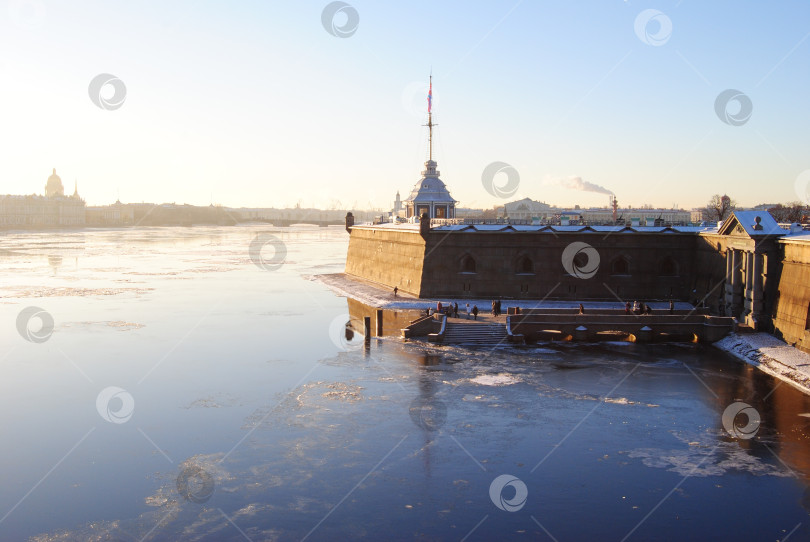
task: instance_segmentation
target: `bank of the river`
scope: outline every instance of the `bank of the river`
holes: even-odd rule
[[[393,310],[423,310],[429,307],[435,307],[437,302],[458,302],[460,307],[468,303],[472,306],[477,305],[481,310],[488,311],[492,298],[453,298],[449,296],[442,298],[418,298],[408,294],[399,293],[396,297],[392,291],[377,284],[350,276],[344,273],[308,275],[304,278],[322,283],[339,296],[351,298],[371,307]],[[580,301],[573,301],[546,299],[511,299],[502,299],[502,310],[506,311],[508,307],[535,308],[563,308],[578,309]],[[585,309],[624,309],[625,302],[618,301],[581,301]],[[668,309],[669,305],[667,301],[639,300],[645,302],[654,310]],[[678,301],[673,308],[677,310],[689,310],[694,307],[690,304]]]
[[[810,396],[810,354],[805,353],[766,333],[740,334],[734,333],[715,343],[715,346],[731,354],[739,359],[791,384]]]

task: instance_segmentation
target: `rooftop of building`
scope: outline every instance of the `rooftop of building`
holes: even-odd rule
[[[793,232],[792,233],[785,231],[785,235],[778,242],[786,243],[805,244],[810,245],[810,231]]]
[[[768,211],[737,211],[732,212],[729,218],[725,220],[718,230],[720,234],[730,233],[735,229],[744,231],[748,236],[757,237],[773,235],[785,235],[787,231],[780,227],[778,223]]]
[[[481,223],[477,224],[445,224],[432,226],[430,231],[439,232],[492,233],[633,233],[717,233],[717,227],[697,226],[601,226],[579,225],[572,226],[552,225],[540,225],[501,223]],[[354,225],[355,228],[370,229],[383,229],[419,232],[419,223],[387,223],[378,225],[364,224]],[[787,233],[780,229],[783,234]]]
[[[452,197],[444,182],[439,177],[440,173],[437,169],[437,162],[431,159],[425,162],[425,169],[422,173],[422,178],[415,185],[405,202],[425,202],[448,203],[457,203]]]
[[[801,243],[810,242],[810,231],[802,230],[798,227],[786,228],[782,226],[766,211],[736,211],[721,224],[701,225],[661,225],[657,226],[637,225],[574,225],[532,224],[525,220],[495,219],[431,219],[431,231],[438,232],[481,233],[590,233],[602,234],[609,233],[625,234],[634,233],[659,234],[715,234],[726,235],[734,233],[743,233],[751,237],[777,237]],[[353,227],[368,229],[381,229],[418,232],[420,228],[418,221],[407,223],[358,224]]]

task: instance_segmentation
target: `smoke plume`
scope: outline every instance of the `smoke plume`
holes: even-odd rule
[[[565,187],[576,190],[613,195],[613,192],[601,186],[584,180],[581,177],[575,176],[560,180],[560,184]]]

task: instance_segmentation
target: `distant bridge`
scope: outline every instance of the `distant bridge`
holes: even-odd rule
[[[295,224],[315,225],[321,227],[325,227],[335,225],[345,225],[345,220],[341,219],[322,220],[311,218],[258,218],[256,219],[245,220],[251,222],[260,222],[270,224],[277,227],[288,227]]]

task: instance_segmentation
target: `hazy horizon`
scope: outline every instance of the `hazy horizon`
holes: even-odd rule
[[[0,171],[0,193],[41,194],[54,167],[69,194],[75,182],[89,206],[116,201],[262,207],[348,207],[388,209],[398,190],[404,199],[418,180],[428,153],[426,128],[428,77],[433,72],[435,155],[442,178],[462,208],[486,208],[527,197],[561,207],[603,207],[607,195],[573,189],[581,180],[615,193],[621,207],[702,208],[712,195],[726,193],[743,206],[809,199],[810,159],[807,130],[810,112],[804,93],[810,86],[809,4],[740,5],[729,2],[588,2],[575,5],[485,2],[447,6],[422,1],[406,6],[355,2],[325,19],[328,2],[247,2],[239,5],[147,2],[130,5],[90,1],[62,5],[41,0],[14,0],[0,15],[0,44],[6,52],[0,66],[5,82],[0,91],[4,166]],[[484,189],[481,172],[492,162],[504,162],[520,174],[518,190],[502,199]],[[126,87],[119,96],[95,78],[111,73]]]

